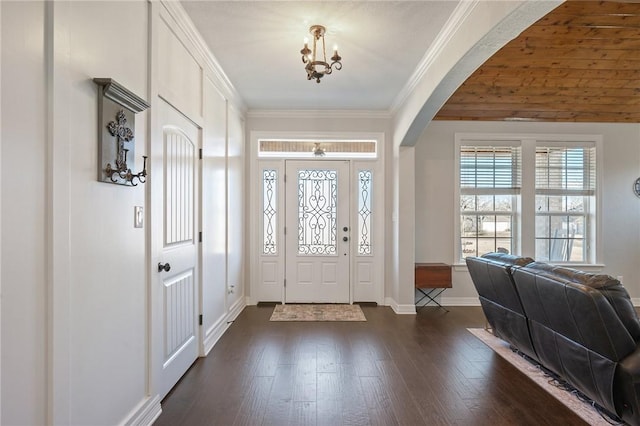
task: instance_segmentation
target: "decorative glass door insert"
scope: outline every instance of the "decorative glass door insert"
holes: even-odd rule
[[[337,181],[337,172],[333,170],[298,170],[298,255],[337,255],[337,250]]]

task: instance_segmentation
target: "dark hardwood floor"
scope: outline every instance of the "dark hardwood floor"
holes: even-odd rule
[[[425,307],[416,315],[397,315],[388,307],[362,307],[368,322],[269,322],[273,306],[251,306],[244,310],[206,358],[199,359],[161,404],[164,411],[154,425],[279,425],[494,425],[581,425],[585,423],[469,333],[466,327],[483,327],[484,317],[479,307],[450,307],[450,313],[435,307]]]

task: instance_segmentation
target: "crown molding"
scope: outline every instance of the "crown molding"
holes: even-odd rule
[[[389,119],[393,116],[389,111],[371,110],[249,110],[246,114],[248,118],[318,118],[335,119],[339,118],[362,119]]]
[[[390,110],[392,114],[396,113],[414,90],[419,83],[425,76],[435,60],[443,53],[444,49],[477,5],[480,0],[473,0],[469,1],[460,1],[438,35],[427,51],[418,65],[412,75],[391,105]]]
[[[203,63],[202,65],[211,75],[212,79],[229,100],[244,114],[247,109],[245,103],[224,71],[206,43],[179,1],[175,0],[157,0],[163,5],[165,9],[174,20],[178,27],[183,33],[192,46],[196,49],[196,53],[201,59]]]

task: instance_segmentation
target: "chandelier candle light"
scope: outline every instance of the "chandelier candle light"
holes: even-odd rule
[[[321,25],[312,25],[309,30],[310,33],[313,37],[313,49],[309,50],[308,39],[305,38],[303,48],[300,52],[302,55],[302,61],[305,65],[308,80],[316,79],[316,83],[320,83],[320,79],[325,75],[331,74],[334,68],[340,71],[342,67],[341,58],[338,53],[337,46],[334,46],[333,56],[331,58],[331,65],[327,62],[324,36],[326,31],[325,27]],[[322,49],[321,53],[317,51],[317,42],[321,39]]]

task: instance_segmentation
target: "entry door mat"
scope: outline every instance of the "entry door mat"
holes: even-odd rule
[[[367,321],[359,305],[337,304],[283,304],[281,305],[276,305],[269,321]]]
[[[558,386],[556,379],[543,371],[540,367],[524,358],[510,348],[509,344],[486,330],[481,328],[469,328],[468,331],[483,342],[503,358],[532,380],[547,392],[553,396],[575,413],[590,425],[594,426],[618,424],[619,420],[610,418],[606,413],[602,413],[585,397],[581,397],[574,391]]]

